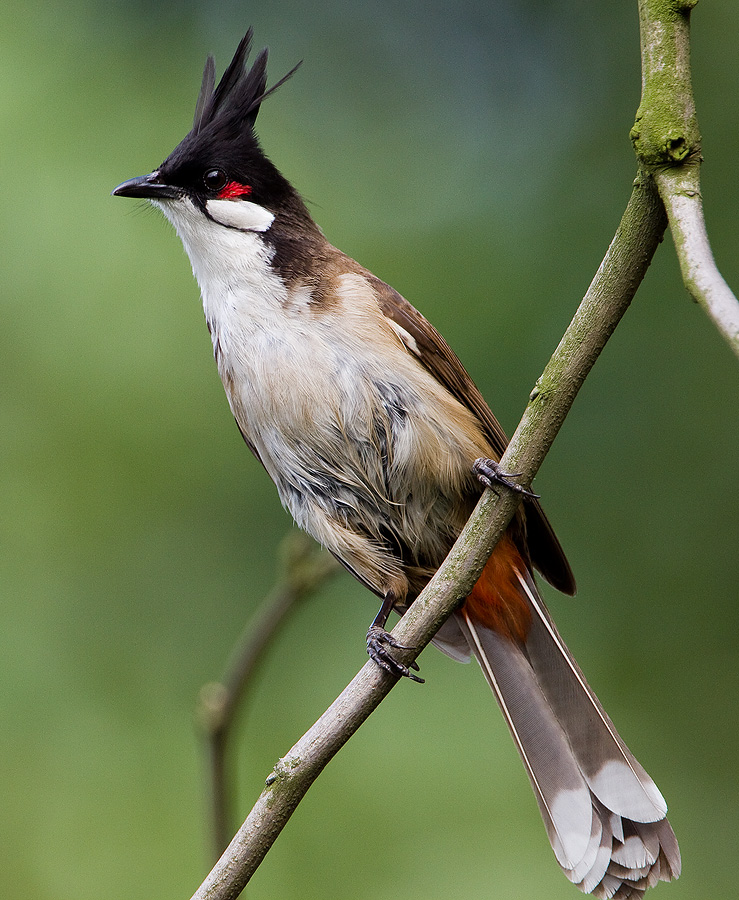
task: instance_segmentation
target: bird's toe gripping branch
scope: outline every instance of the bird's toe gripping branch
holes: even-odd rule
[[[419,667],[415,661],[406,666],[393,657],[388,648],[394,648],[402,650],[411,648],[401,644],[388,632],[381,626],[373,624],[367,632],[367,652],[371,659],[380,667],[395,677],[406,677],[418,683],[424,683],[424,679],[418,677],[410,670],[419,671]]]
[[[512,491],[531,499],[539,499],[539,495],[510,480],[521,476],[521,473],[507,473],[502,471],[498,463],[488,458],[478,458],[473,464],[472,468],[473,472],[483,486],[492,490],[497,496],[498,492],[495,486],[503,486]]]

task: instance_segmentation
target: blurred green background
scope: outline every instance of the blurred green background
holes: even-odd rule
[[[265,149],[307,198],[329,238],[404,293],[439,327],[465,362],[509,432],[603,255],[627,200],[635,167],[628,136],[640,95],[637,3],[544,2],[392,3],[81,2],[48,3],[8,0],[0,37],[1,294],[0,315],[2,540],[0,575],[0,895],[9,898],[80,900],[189,897],[209,867],[202,766],[193,712],[199,686],[218,675],[236,636],[275,576],[275,549],[290,525],[267,478],[240,441],[218,381],[197,291],[178,239],[157,212],[108,196],[116,183],[155,168],[189,128],[205,55],[212,51],[221,72],[248,24],[256,26],[256,46],[270,45],[272,82],[302,57],[303,69],[261,111],[259,126]],[[547,595],[567,639],[620,730],[667,796],[683,852],[684,876],[657,896],[722,900],[737,893],[734,860],[739,829],[737,607],[737,363],[680,283],[669,236],[626,318],[590,377],[536,483],[579,579],[578,599]],[[420,659],[427,685],[401,684],[324,773],[253,879],[250,898],[573,898],[579,895],[557,870],[522,767],[482,676],[430,649]],[[240,809],[247,811],[271,767],[364,663],[364,635],[377,601],[343,575],[291,619],[264,667],[239,744]],[[700,3],[693,15],[694,82],[704,145],[704,193],[715,252],[729,283],[739,287],[736,150],[739,139],[739,6],[732,0]]]

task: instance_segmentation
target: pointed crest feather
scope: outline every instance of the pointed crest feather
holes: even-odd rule
[[[215,83],[215,64],[213,56],[209,55],[206,61],[204,70],[202,83],[196,106],[193,123],[193,131],[199,132],[206,104],[213,94]]]
[[[196,106],[193,127],[193,132],[197,133],[204,127],[219,120],[239,130],[246,125],[253,127],[262,101],[288,80],[301,65],[302,61],[295,66],[271,88],[266,89],[268,49],[264,49],[259,52],[251,68],[246,68],[253,37],[253,30],[251,26],[240,42],[232,60],[215,88],[215,66],[213,58],[209,56],[205,66],[202,83]]]

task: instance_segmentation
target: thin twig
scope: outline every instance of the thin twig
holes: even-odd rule
[[[335,559],[319,549],[309,537],[301,532],[293,531],[283,541],[280,548],[281,577],[244,630],[219,681],[204,685],[199,694],[198,718],[205,737],[210,796],[213,842],[215,859],[219,858],[233,834],[233,818],[229,803],[233,795],[228,760],[228,752],[238,713],[243,711],[243,703],[253,675],[270,644],[290,614],[340,568]]]
[[[611,246],[573,320],[533,391],[531,400],[501,462],[504,470],[525,473],[521,483],[528,486],[547,453],[582,383],[629,304],[651,260],[666,227],[664,210],[651,177],[639,177]],[[193,900],[235,900],[320,772],[396,684],[397,680],[369,661],[331,706],[275,767],[258,801],[216,866],[193,896]],[[415,648],[401,654],[405,664],[414,659],[470,590],[515,511],[521,495],[515,492],[501,492],[500,498],[487,490],[446,560],[392,632],[401,644]]]
[[[701,139],[696,117],[690,69],[690,11],[698,0],[639,0],[639,8],[642,54],[642,99],[631,135],[639,161],[654,177],[666,209],[685,287],[710,317],[735,354],[739,357],[739,303],[719,271],[712,254],[705,225],[700,185]]]
[[[721,334],[729,344],[735,355],[739,356],[739,303],[717,267],[710,246],[704,219],[702,199],[696,169],[680,169],[665,169],[655,172],[655,179],[667,211],[670,227],[679,261],[684,284],[691,295],[710,317]]]

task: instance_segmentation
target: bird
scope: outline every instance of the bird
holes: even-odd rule
[[[352,575],[382,600],[366,638],[369,657],[394,677],[420,681],[416,662],[407,667],[395,657],[398,644],[385,628],[391,611],[406,611],[441,564],[484,490],[508,488],[522,493],[518,511],[469,594],[436,635],[434,643],[455,660],[476,658],[499,704],[532,785],[555,858],[566,875],[580,890],[600,898],[639,898],[660,880],[669,881],[680,875],[681,857],[662,794],[621,738],[560,635],[536,585],[534,571],[565,594],[575,594],[574,574],[537,497],[498,466],[508,438],[461,362],[438,331],[400,293],[328,242],[301,196],[264,152],[254,127],[262,103],[296,71],[300,63],[268,89],[266,47],[250,62],[253,28],[248,30],[216,87],[214,57],[207,58],[191,130],[156,170],[116,186],[114,196],[147,199],[170,221],[183,244],[199,286],[216,364],[242,437],[273,481],[282,503],[298,525],[332,553]]]

